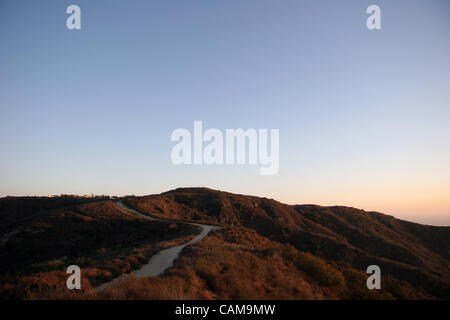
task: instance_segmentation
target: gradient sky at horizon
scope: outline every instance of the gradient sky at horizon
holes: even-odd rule
[[[183,186],[204,186],[227,191],[269,197],[287,203],[313,203],[323,205],[346,205],[390,214],[402,219],[429,224],[450,225],[450,4],[447,0],[416,0],[270,1],[266,0],[226,1],[100,1],[64,0],[44,1],[0,0],[0,195],[97,194],[152,194]],[[177,128],[193,129],[193,120],[202,120],[205,128],[280,128],[280,172],[274,176],[259,176],[259,166],[175,166],[170,162],[171,132]],[[382,30],[369,31],[366,27],[366,7],[377,3],[382,9]],[[66,28],[66,7],[72,4],[80,5],[82,12],[82,30],[71,31]]]

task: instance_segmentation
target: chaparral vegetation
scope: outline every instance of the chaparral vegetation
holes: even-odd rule
[[[108,199],[69,199],[7,198],[0,199],[0,219],[4,237],[0,249],[0,297],[6,299],[267,299],[450,299],[449,259],[450,227],[433,227],[399,220],[387,215],[345,207],[324,207],[312,205],[286,205],[271,199],[240,195],[203,188],[183,188],[156,195],[140,197],[126,197],[123,202],[140,212],[161,219],[150,221],[121,209]],[[173,266],[157,277],[135,278],[132,273],[161,249],[184,243],[200,232],[200,228],[188,222],[198,222],[221,225],[222,229],[210,233],[206,238],[184,248]],[[71,264],[79,265],[82,270],[82,290],[67,290],[65,268]],[[382,290],[369,290],[366,285],[366,267],[374,264],[380,266],[382,273]],[[120,276],[121,280],[102,290],[95,289],[98,285]]]

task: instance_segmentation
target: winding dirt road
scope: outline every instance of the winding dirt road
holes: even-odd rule
[[[221,229],[222,227],[204,224],[185,222],[183,222],[202,227],[202,231],[199,234],[189,241],[181,245],[162,250],[158,253],[150,258],[147,264],[144,265],[139,269],[133,272],[135,278],[157,276],[161,274],[172,266],[175,260],[179,255],[183,249],[185,247],[206,237],[210,231]],[[122,201],[118,201],[114,204],[121,209],[149,220],[158,220],[158,219],[141,213],[127,206]],[[123,279],[123,277],[118,277],[97,287],[96,290],[103,290],[119,280]]]

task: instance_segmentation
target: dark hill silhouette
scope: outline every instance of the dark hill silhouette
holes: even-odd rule
[[[28,197],[8,197],[0,199],[0,226],[7,231],[0,234],[0,299],[20,299],[26,295],[28,289],[33,288],[40,292],[36,283],[56,283],[65,291],[57,298],[67,298],[65,283],[65,268],[72,264],[79,265],[90,284],[84,284],[85,288],[107,281],[138,268],[161,249],[179,242],[183,242],[201,231],[195,226],[164,221],[150,221],[120,209],[111,201],[104,198],[88,199],[65,196],[52,198]]]
[[[270,199],[201,188],[181,188],[160,194],[138,197],[132,196],[122,199],[126,204],[142,213],[163,219],[157,221],[149,220],[125,210],[105,198],[87,199],[70,196],[52,198],[36,197],[8,197],[0,199],[0,298],[69,299],[303,299],[450,299],[449,259],[450,227],[427,226],[400,220],[388,215],[341,206],[289,205]],[[199,232],[199,228],[181,221],[191,221],[222,225],[223,229],[211,233],[204,239],[186,247],[173,266],[157,277],[130,279],[99,293],[91,288],[118,277],[122,277],[139,268],[160,250],[186,242]],[[79,265],[83,271],[83,290],[74,292],[67,289],[65,268],[71,264]],[[382,273],[382,290],[368,290],[366,286],[366,267],[374,264],[379,265]]]
[[[127,199],[128,204],[143,212],[173,219],[202,221],[208,223],[217,223],[225,226],[252,229],[262,236],[281,243],[290,244],[299,250],[309,252],[317,256],[338,262],[348,264],[359,270],[364,270],[370,265],[375,264],[380,266],[383,274],[387,274],[424,290],[435,296],[449,298],[450,278],[448,274],[450,237],[450,227],[427,226],[400,220],[384,214],[340,206],[325,207],[314,205],[287,205],[271,199],[235,194],[204,188],[181,188],[161,194],[139,197],[132,197]]]

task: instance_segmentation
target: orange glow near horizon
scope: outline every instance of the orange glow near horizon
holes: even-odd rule
[[[420,185],[400,185],[391,184],[388,186],[367,186],[359,188],[349,188],[322,190],[322,192],[316,192],[317,190],[306,192],[303,190],[297,194],[290,194],[287,196],[280,194],[277,200],[291,204],[299,204],[306,203],[326,206],[339,205],[353,207],[369,211],[375,211],[394,216],[395,218],[423,224],[450,226],[450,200],[449,187],[424,183]]]

